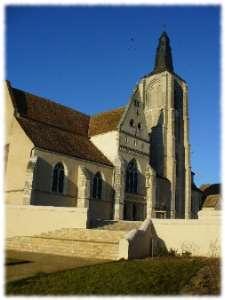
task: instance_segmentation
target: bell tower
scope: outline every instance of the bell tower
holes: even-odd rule
[[[159,184],[160,180],[157,180],[158,190],[158,202],[164,202],[163,195],[170,193],[167,208],[167,217],[174,218],[190,218],[191,214],[191,175],[190,156],[189,133],[188,96],[188,88],[186,82],[179,76],[174,71],[170,41],[166,32],[163,32],[160,36],[155,58],[155,65],[153,71],[142,79],[138,85],[140,98],[143,102],[150,140],[150,164],[155,170],[158,178],[167,180],[168,184],[164,194],[159,191],[163,190],[165,185]]]

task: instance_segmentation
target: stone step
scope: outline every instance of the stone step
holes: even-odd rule
[[[101,242],[80,240],[62,239],[40,237],[34,236],[36,237],[16,237],[8,239],[6,243],[7,250],[29,251],[32,252],[53,254],[67,256],[71,256],[89,258],[93,258],[113,260],[117,260],[118,256],[118,250],[119,242]]]
[[[6,245],[8,250],[27,251],[60,255],[102,259],[115,260],[118,258],[119,242],[125,235],[129,231],[136,228],[139,228],[142,223],[141,221],[122,221],[116,222],[110,221],[101,222],[101,227],[90,229],[64,228],[32,236],[15,237],[7,239]]]
[[[99,229],[106,230],[119,231],[117,230],[124,231],[129,231],[133,229],[138,229],[141,225],[144,222],[142,221],[127,221],[123,220],[119,221],[103,220],[105,221],[100,221],[95,224],[95,227]]]
[[[78,240],[83,241],[91,241],[102,242],[100,241],[107,242],[117,242],[125,235],[127,231],[119,230],[115,231],[111,230],[89,229],[64,228],[58,230],[52,231],[38,235],[34,236],[37,237],[49,238],[60,239]]]

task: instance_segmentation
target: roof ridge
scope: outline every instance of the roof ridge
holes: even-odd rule
[[[126,105],[121,106],[119,107],[114,109],[101,112],[98,113],[93,115],[90,115],[90,118],[96,117],[106,113],[111,113],[115,111],[122,110],[120,109],[125,109]]]

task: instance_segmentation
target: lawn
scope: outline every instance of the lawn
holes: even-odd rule
[[[77,268],[75,269],[49,274],[39,274],[38,276],[9,283],[6,286],[6,294],[9,295],[136,295],[170,295],[193,294],[219,294],[220,276],[219,259],[192,258],[176,257],[162,257],[160,258],[151,258],[135,260],[111,262],[107,263]]]

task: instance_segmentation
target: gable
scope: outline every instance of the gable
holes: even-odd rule
[[[100,163],[108,166],[112,166],[112,164],[104,155],[90,140],[88,136],[88,133],[90,117],[84,114],[51,101],[11,87],[9,83],[8,87],[13,105],[14,115],[20,126],[25,134],[35,146],[46,150],[64,154],[82,159]]]
[[[120,124],[120,131],[128,134],[137,138],[139,138],[147,141],[149,140],[144,111],[143,106],[143,102],[140,101],[139,94],[138,90],[135,90],[134,93],[124,114]]]
[[[9,83],[7,82],[8,81],[4,82],[4,89],[5,111],[4,117],[5,125],[5,144],[8,144],[9,142],[12,129],[13,125],[14,115],[14,107],[13,107],[10,95],[10,91],[8,87]]]

